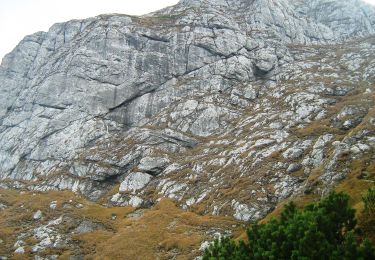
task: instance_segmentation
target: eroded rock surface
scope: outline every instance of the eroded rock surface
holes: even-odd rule
[[[152,204],[157,197],[169,197],[179,202],[186,209],[202,203],[206,213],[231,215],[243,221],[255,220],[267,214],[278,201],[306,190],[324,192],[348,174],[351,158],[359,158],[365,154],[371,161],[375,147],[374,119],[375,41],[375,9],[361,1],[315,0],[311,1],[271,0],[183,0],[176,5],[145,16],[108,15],[56,24],[47,32],[41,32],[25,37],[11,53],[4,57],[0,69],[0,186],[34,190],[69,189],[95,200],[105,196],[109,204],[143,206]],[[321,169],[317,178],[322,181],[319,187],[310,182],[317,169]],[[107,193],[120,183],[118,193]]]

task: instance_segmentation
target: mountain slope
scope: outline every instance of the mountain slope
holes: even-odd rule
[[[312,1],[230,0],[185,0],[172,7],[141,17],[114,14],[56,24],[48,31],[28,36],[3,60],[0,69],[0,186],[6,188],[22,188],[39,191],[68,189],[94,200],[103,199],[110,205],[150,206],[161,197],[172,198],[182,207],[206,214],[230,215],[239,220],[254,221],[266,215],[280,201],[303,192],[324,193],[349,174],[352,159],[365,158],[370,165],[374,158],[374,45],[375,9],[359,1],[316,0]]]

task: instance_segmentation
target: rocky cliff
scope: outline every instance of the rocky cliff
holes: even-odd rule
[[[350,173],[353,162],[361,161],[365,166],[374,161],[375,138],[374,85],[375,73],[375,8],[357,0],[297,0],[182,0],[176,5],[142,17],[114,14],[56,24],[47,32],[39,32],[24,38],[12,52],[4,57],[0,69],[0,186],[6,188],[21,188],[39,191],[68,189],[94,200],[103,199],[110,205],[149,206],[162,197],[172,198],[181,206],[208,214],[230,215],[240,220],[256,220],[264,216],[281,200],[300,193],[324,193]]]

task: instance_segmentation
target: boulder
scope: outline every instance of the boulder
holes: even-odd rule
[[[102,229],[105,227],[101,224],[93,222],[89,220],[84,220],[72,231],[77,234],[81,234],[91,232],[95,230]]]
[[[33,219],[36,220],[40,220],[43,216],[43,214],[41,210],[36,211],[33,215]]]
[[[24,247],[19,247],[13,252],[16,254],[24,254],[25,252]]]
[[[288,149],[282,153],[283,157],[286,159],[297,159],[301,157],[303,155],[304,151],[303,149],[294,147],[292,147]]]
[[[143,188],[149,183],[153,176],[149,174],[141,172],[131,172],[124,180],[120,185],[119,192],[129,192],[135,194],[141,189]],[[150,170],[149,168],[146,169]]]
[[[137,167],[141,172],[144,172],[149,174],[155,176],[161,173],[168,165],[170,161],[166,158],[162,157],[145,157],[141,159]],[[145,177],[145,176],[146,175],[142,176]]]
[[[302,167],[303,166],[299,163],[293,163],[289,165],[287,169],[287,173],[292,173],[297,171],[301,169]]]

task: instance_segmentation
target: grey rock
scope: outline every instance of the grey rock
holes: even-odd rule
[[[254,145],[254,147],[258,147],[270,145],[275,143],[276,141],[272,139],[260,139],[256,141]]]
[[[16,254],[24,254],[25,252],[24,248],[23,247],[19,247],[13,252]]]
[[[199,143],[196,139],[192,138],[189,137],[178,132],[174,131],[170,129],[165,129],[161,134],[161,138],[162,138],[166,141],[172,143],[176,142],[186,147],[192,148],[198,144]]]
[[[302,167],[302,165],[298,163],[293,163],[289,165],[287,169],[288,174],[289,173],[292,173],[297,171],[301,169]]]
[[[274,122],[269,125],[270,128],[280,130],[284,127],[282,123],[278,122]]]
[[[304,12],[310,17],[325,25],[332,29],[332,30],[337,37],[344,38],[348,36],[363,35],[374,33],[374,17],[375,13],[372,8],[368,8],[368,4],[364,3],[363,1],[351,0],[346,1],[345,3],[341,1],[320,0],[307,1],[309,2],[301,1],[294,1],[299,7],[299,11]],[[362,15],[368,16],[362,20]],[[341,18],[344,21],[338,22]]]
[[[141,159],[139,164],[138,167],[139,170],[150,174],[155,176],[156,175],[157,175],[164,170],[167,166],[169,162],[170,161],[166,158],[158,157],[145,157]],[[144,178],[146,175],[143,176],[143,179],[146,179]],[[139,175],[138,173],[137,177]]]
[[[61,234],[57,231],[57,227],[62,223],[64,217],[60,217],[58,218],[50,221],[45,225],[40,226],[36,228],[32,229],[31,233],[33,234],[33,238],[37,240],[38,241],[31,249],[32,252],[35,253],[45,250],[47,248],[57,248],[66,245],[68,238]]]
[[[26,37],[15,50],[4,58],[1,68],[0,81],[5,88],[1,88],[1,109],[2,125],[0,162],[3,178],[30,180],[39,179],[34,173],[49,174],[66,162],[71,162],[81,150],[123,128],[142,125],[172,102],[186,96],[192,89],[211,90],[216,87],[222,90],[231,86],[224,82],[228,78],[247,82],[265,74],[273,75],[278,69],[280,61],[290,55],[283,46],[274,47],[275,42],[266,43],[270,35],[283,42],[305,43],[335,41],[354,36],[373,33],[373,9],[362,4],[358,6],[352,1],[345,5],[337,1],[330,2],[330,8],[326,10],[324,1],[314,1],[308,4],[298,4],[284,0],[277,4],[269,0],[239,1],[182,1],[170,10],[164,11],[180,14],[174,22],[180,26],[200,25],[191,32],[169,30],[157,32],[138,23],[130,17],[121,15],[101,16],[84,20],[77,20],[55,25],[46,33],[39,33]],[[223,116],[229,112],[225,109],[211,104],[203,107],[191,121],[186,120],[185,125],[178,123],[183,131],[188,131],[199,136],[207,136],[220,131],[226,126]],[[122,174],[112,167],[101,167],[96,163],[82,164],[73,163],[71,175],[89,176],[94,182]],[[349,33],[337,33],[337,22],[344,18],[354,22]],[[187,84],[181,89],[175,79],[188,80],[191,73],[203,77],[200,83]],[[190,6],[205,8],[210,19],[198,16],[189,10]],[[258,96],[258,91],[250,87],[244,89],[243,98],[253,100]],[[306,118],[311,111],[317,112],[316,107],[304,106],[299,109],[299,117]],[[255,35],[259,40],[255,41],[243,32],[269,31],[269,35]],[[103,37],[103,27],[108,27],[110,31],[108,39]],[[192,100],[186,111],[194,110]],[[329,14],[330,22],[324,21],[325,14]],[[225,8],[228,12],[222,12],[220,8]]]
[[[112,205],[123,206],[131,206],[136,208],[144,205],[145,203],[145,202],[141,197],[134,195],[130,195],[130,196],[122,194],[123,193],[116,193],[110,198],[110,202]]]
[[[255,100],[259,95],[259,90],[257,90],[254,86],[248,85],[250,86],[245,87],[243,97],[244,95],[244,98],[251,100]]]
[[[26,245],[24,241],[22,240],[17,240],[13,246],[14,248],[18,248],[22,247]]]
[[[285,159],[295,159],[299,158],[303,155],[304,151],[303,149],[299,148],[292,147],[288,149],[282,154]]]
[[[57,207],[57,201],[52,201],[49,206],[51,209],[56,209]]]
[[[235,212],[233,216],[236,219],[242,221],[248,221],[252,220],[253,221],[260,218],[261,216],[265,214],[265,212],[260,211],[258,208],[252,207],[247,206],[249,205],[243,204],[238,203],[240,202],[232,201],[232,206]]]
[[[293,177],[289,175],[286,175],[276,174],[277,178],[278,176],[277,181],[274,186],[275,191],[275,195],[279,201],[283,200],[283,199],[287,198],[293,194],[294,190],[296,190],[298,186],[299,180],[298,178]]]
[[[342,86],[338,85],[330,87],[325,86],[324,84],[321,84],[317,86],[312,86],[307,89],[311,92],[311,93],[327,95],[338,96],[344,96],[351,92],[354,88],[353,86]]]
[[[79,225],[79,226],[74,229],[73,232],[77,234],[81,234],[91,232],[98,229],[103,229],[104,227],[102,224],[96,223],[93,222],[88,220],[83,220]]]
[[[69,260],[83,260],[84,258],[84,256],[82,255],[73,255],[75,256],[71,256],[70,255]]]
[[[145,201],[141,198],[137,196],[130,196],[130,198],[127,204],[128,205],[132,206],[133,207],[137,207],[141,206],[144,202]]]
[[[345,129],[350,129],[356,126],[362,122],[362,120],[366,115],[368,111],[368,108],[360,105],[348,105],[350,106],[345,106],[337,115],[333,120],[332,125],[335,127],[337,127]]]
[[[152,178],[152,176],[146,173],[139,172],[135,172],[129,174],[120,185],[119,192],[130,192],[134,194],[138,191],[143,188],[149,183]]]
[[[313,146],[313,149],[311,153],[311,162],[314,167],[317,167],[322,164],[326,153],[325,152],[326,149],[329,142],[332,140],[334,136],[331,134],[327,134],[319,137]]]
[[[207,249],[208,249],[208,247],[212,244],[208,241],[203,241],[200,246],[199,250],[203,252]]]
[[[274,69],[277,64],[277,57],[273,49],[261,49],[256,55],[257,58],[255,62],[255,65],[258,71],[258,73],[263,74],[264,74],[271,71],[273,69]]]
[[[358,154],[366,152],[370,150],[371,149],[369,145],[360,143],[359,143],[355,145],[350,148],[350,151],[355,154]]]
[[[126,215],[127,218],[136,219],[137,219],[143,216],[144,214],[144,209],[138,209]]]
[[[3,210],[7,208],[7,205],[6,205],[2,203],[0,203],[0,210]]]
[[[315,143],[313,147],[314,150],[322,149],[323,148],[332,140],[334,136],[331,134],[327,134],[320,136]]]
[[[205,205],[205,212],[230,212],[238,219],[246,221],[262,217],[280,200],[299,192],[304,184],[300,180],[284,172],[295,170],[298,164],[303,165],[306,176],[315,167],[323,166],[323,183],[328,186],[346,174],[346,168],[337,163],[340,156],[350,153],[354,156],[373,152],[374,144],[372,132],[349,136],[348,132],[364,120],[369,109],[375,71],[373,35],[375,26],[375,8],[356,0],[299,0],[183,0],[176,5],[141,17],[113,14],[56,24],[48,31],[26,36],[12,52],[5,56],[0,67],[0,187],[26,189],[34,191],[71,190],[93,200],[102,199],[115,185],[122,184],[119,192],[108,199],[108,204],[139,207],[156,197],[164,196],[177,200],[179,205],[190,207],[198,203]],[[239,178],[251,182],[241,193],[215,197],[215,201],[206,205],[206,198],[217,196],[217,190]],[[339,145],[330,147],[329,143],[337,136],[321,134],[320,120],[327,120],[346,135]],[[58,240],[39,235],[40,244],[34,246],[36,251],[55,244]],[[361,103],[341,107],[342,95],[348,100],[353,93],[361,95]],[[281,153],[282,159],[294,161],[274,167],[270,165]],[[330,112],[337,103],[340,110],[333,118]],[[154,188],[149,198],[143,191],[148,187]],[[57,233],[48,225],[44,233]],[[306,134],[295,135],[295,130]],[[317,129],[310,129],[312,122]],[[270,166],[277,172],[269,172]]]
[[[224,109],[211,105],[210,105],[202,111],[199,115],[197,119],[193,122],[190,128],[190,130],[194,135],[203,136],[208,136],[219,129],[220,127],[220,116],[224,113]]]
[[[40,220],[43,216],[42,212],[43,211],[40,210],[36,211],[33,215],[33,219],[36,220]]]

